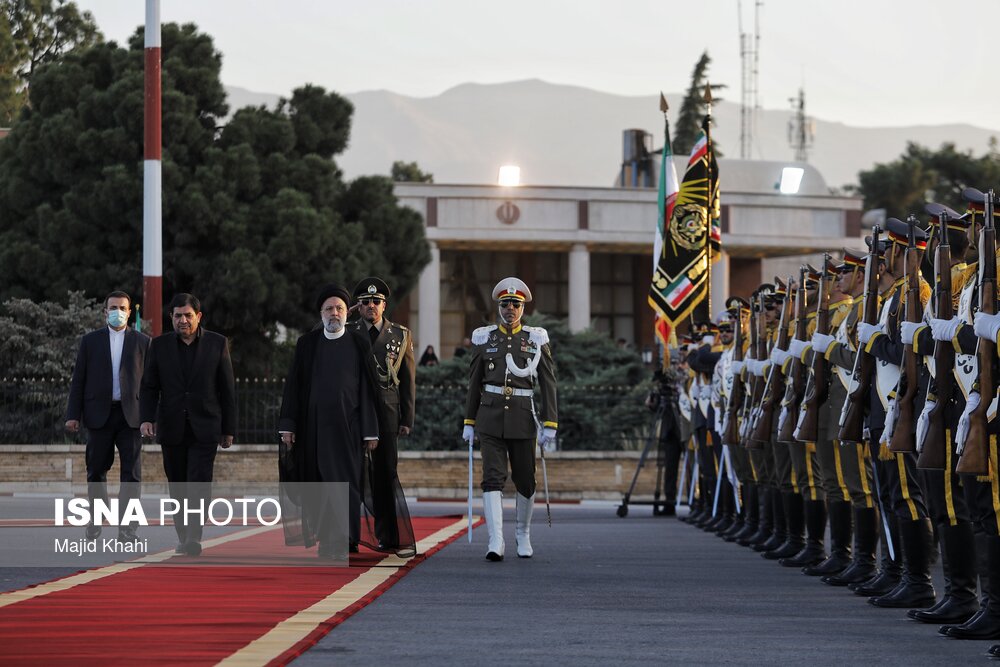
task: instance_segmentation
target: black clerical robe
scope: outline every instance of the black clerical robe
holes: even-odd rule
[[[367,494],[362,491],[362,468],[364,464],[364,439],[378,437],[375,375],[368,338],[350,327],[339,339],[328,340],[320,327],[300,337],[297,342],[294,359],[286,380],[279,420],[279,431],[295,432],[295,444],[286,455],[289,465],[283,466],[283,482],[340,482],[349,484],[350,541],[355,544],[361,541],[360,518],[361,502]],[[286,543],[309,546],[321,540],[328,516],[324,507],[319,514],[306,503],[302,508],[301,538],[290,534],[286,527]]]

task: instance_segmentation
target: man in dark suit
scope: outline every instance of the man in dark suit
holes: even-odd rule
[[[140,392],[141,430],[143,436],[156,437],[161,445],[164,469],[170,488],[170,496],[193,510],[203,501],[207,507],[217,448],[229,448],[233,441],[236,423],[235,381],[226,337],[199,327],[202,316],[199,299],[183,292],[173,298],[170,307],[174,331],[153,340],[148,353]],[[202,523],[176,520],[175,527],[179,540],[176,552],[196,556],[201,553]]]
[[[141,478],[141,439],[139,433],[139,388],[150,338],[126,326],[132,309],[130,298],[125,292],[115,291],[106,296],[104,311],[108,325],[82,336],[70,387],[65,426],[70,433],[78,432],[82,421],[88,430],[86,457],[88,495],[92,505],[95,498],[107,499],[106,476],[113,464],[115,447],[119,451],[121,485],[119,501],[123,509],[130,499],[138,497]],[[119,539],[131,541],[136,538],[135,527],[124,526],[119,528]],[[95,540],[101,533],[101,526],[91,525],[86,528],[86,538]]]

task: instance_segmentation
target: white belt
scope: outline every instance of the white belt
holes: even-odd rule
[[[495,385],[486,384],[484,387],[485,391],[490,393],[501,394],[508,396],[532,396],[534,390],[530,389],[523,389],[506,386],[503,387]]]

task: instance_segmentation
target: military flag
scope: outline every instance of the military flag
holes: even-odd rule
[[[717,261],[721,252],[721,232],[718,170],[710,135],[710,109],[690,156],[683,180],[672,206],[665,207],[661,214],[662,246],[656,257],[657,263],[648,297],[649,304],[657,311],[657,321],[663,320],[663,326],[658,326],[657,333],[663,341],[661,331],[665,329],[667,333],[688,316],[708,295],[710,283],[709,267],[711,262]],[[665,202],[664,190],[661,190],[661,202]],[[664,180],[661,172],[661,188]]]
[[[654,241],[653,264],[652,269],[654,282],[663,250],[665,236],[666,224],[672,214],[679,188],[676,170],[673,162],[669,126],[667,115],[668,105],[661,91],[660,102],[660,107],[664,115],[665,128],[664,133],[664,145],[662,151],[658,193],[658,217]],[[654,326],[656,335],[660,342],[663,350],[668,350],[672,327],[654,305]]]

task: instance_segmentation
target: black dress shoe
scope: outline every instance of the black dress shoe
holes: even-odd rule
[[[190,541],[184,544],[184,551],[187,555],[192,556],[199,556],[202,552],[202,546],[200,542],[194,541]]]
[[[886,595],[893,590],[899,583],[900,579],[898,575],[881,572],[869,581],[860,584],[848,586],[857,596],[870,597]]]
[[[871,580],[877,575],[877,571],[873,563],[869,562],[854,560],[844,571],[838,574],[826,576],[821,579],[822,583],[833,586],[849,586],[862,584]]]
[[[99,526],[87,526],[85,530],[85,538],[89,540],[95,540],[100,536],[102,532],[102,528]]]
[[[928,583],[915,583],[904,578],[896,588],[884,595],[870,597],[868,602],[874,606],[882,608],[899,608],[930,607],[936,600],[934,588]]]
[[[852,561],[850,557],[842,553],[835,553],[816,565],[808,566],[803,568],[803,574],[810,576],[829,576],[841,573],[851,565]]]
[[[117,539],[118,541],[123,543],[130,542],[134,542],[138,540],[136,528],[129,526],[119,527]]]
[[[988,655],[995,657],[1000,658],[1000,644],[991,646],[988,650]]]
[[[960,625],[950,626],[946,636],[957,639],[1000,639],[1000,616],[988,606],[985,610],[981,610],[970,620]]]
[[[963,624],[973,617],[980,608],[978,600],[974,599],[963,602],[946,595],[937,605],[929,609],[918,609],[910,610],[907,615],[914,620],[925,623],[948,624]]]

